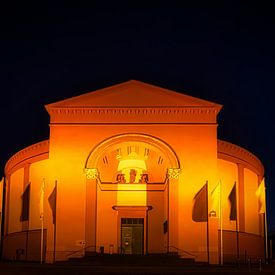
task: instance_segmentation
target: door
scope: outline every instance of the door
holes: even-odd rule
[[[121,240],[122,254],[143,254],[144,232],[144,219],[142,218],[122,218],[121,221]]]

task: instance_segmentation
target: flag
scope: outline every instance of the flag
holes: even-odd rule
[[[2,212],[2,203],[3,191],[4,181],[4,177],[3,177],[0,182],[0,212]]]
[[[220,207],[221,191],[221,187],[219,182],[212,191],[211,194],[211,211],[215,211],[217,217],[220,217]]]
[[[231,206],[230,211],[230,220],[237,220],[237,207],[236,202],[237,204],[236,197],[236,182],[235,182],[233,187],[229,195],[228,199],[230,203]]]
[[[193,206],[192,217],[193,221],[198,222],[205,222],[209,219],[207,219],[208,211],[208,201],[207,186],[207,182],[198,192],[195,196],[193,200]]]
[[[168,231],[168,221],[166,220],[163,224],[163,232],[165,235]]]
[[[29,210],[30,194],[30,184],[28,184],[24,191],[22,197],[21,195],[22,205],[21,212],[20,221],[25,221],[29,220]]]
[[[0,182],[0,226],[2,223],[2,202],[3,192],[4,180],[4,176]],[[1,227],[0,229],[0,235],[1,233]],[[1,240],[1,236],[0,238]]]
[[[44,217],[44,195],[45,181],[43,180],[40,190],[40,198],[39,203],[40,215],[40,219],[41,221]]]
[[[260,184],[257,189],[256,194],[257,197],[259,202],[259,213],[261,214],[266,212],[266,204],[265,187],[265,182],[264,178],[263,178]]]
[[[52,211],[53,224],[56,224],[56,202],[57,190],[57,186],[56,184],[53,190],[48,199],[48,201]]]

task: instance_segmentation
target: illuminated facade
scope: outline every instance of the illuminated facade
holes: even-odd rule
[[[2,178],[0,182],[0,243],[1,241],[1,236],[2,238],[1,230],[2,228],[1,229],[2,219],[2,207],[3,201],[2,203],[3,194],[3,190],[4,178]]]
[[[5,259],[16,259],[39,260],[43,243],[43,258],[47,262],[58,260],[67,260],[71,257],[81,257],[86,253],[96,252],[130,254],[144,254],[176,252],[182,257],[213,263],[218,263],[223,259],[228,262],[249,257],[264,257],[264,214],[260,214],[261,202],[256,192],[263,178],[264,170],[262,164],[253,154],[238,146],[217,139],[217,116],[222,106],[217,104],[136,81],[130,81],[48,105],[45,105],[50,117],[50,139],[26,148],[14,155],[7,163],[5,169],[6,180],[4,254]],[[208,197],[204,200],[199,192],[204,186]],[[199,205],[203,208],[194,209],[196,200]],[[41,227],[43,227],[43,238],[41,239]],[[207,217],[206,221],[203,213],[204,209]],[[236,193],[232,193],[234,186]]]

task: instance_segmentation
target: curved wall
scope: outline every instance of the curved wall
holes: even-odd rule
[[[256,194],[257,189],[263,178],[264,172],[264,167],[258,158],[248,151],[238,146],[231,143],[218,140],[218,176],[221,183],[222,217],[224,249],[224,253],[225,261],[231,262],[238,258],[245,262],[247,258],[264,257],[264,215],[259,213],[259,203]],[[236,183],[237,215],[237,221],[229,219],[230,215],[230,205],[228,197],[235,183]]]
[[[238,220],[238,229],[241,231],[261,235],[262,233],[258,211],[259,210],[258,199],[256,195],[256,191],[263,177],[264,171],[264,167],[258,158],[248,151],[238,146],[231,143],[218,140],[218,177],[222,185],[222,190],[223,222],[224,229],[229,230],[236,230],[235,221],[230,221],[228,218],[230,214],[230,205],[228,199],[228,197],[235,183],[236,183],[237,199],[237,206],[239,211]]]
[[[5,167],[5,173],[7,185],[5,202],[5,212],[4,245],[4,251],[3,255],[5,259],[28,260],[39,260],[40,242],[36,242],[40,239],[39,235],[41,231],[40,208],[40,192],[43,181],[48,175],[49,159],[49,141],[47,140],[27,147],[14,155],[9,159]],[[28,221],[21,221],[22,197],[24,191],[28,184],[30,184],[30,192],[29,217]]]
[[[243,165],[247,168],[253,171],[261,177],[263,177],[264,173],[264,169],[263,165],[259,159],[253,154],[247,150],[239,146],[226,141],[220,140],[218,140],[218,159],[228,160],[229,161],[234,163],[238,163]]]
[[[20,168],[20,167],[24,167],[28,164],[36,162],[43,159],[47,159],[49,155],[49,140],[44,140],[46,141],[39,142],[25,148],[21,150],[12,156],[8,161],[5,167],[5,173],[6,177],[12,173],[14,171]]]

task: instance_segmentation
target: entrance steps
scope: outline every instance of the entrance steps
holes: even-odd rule
[[[194,264],[194,259],[188,258],[180,258],[177,253],[159,254],[137,255],[110,254],[100,254],[93,252],[89,252],[82,258],[70,258],[68,262],[74,263],[94,265],[103,266],[180,266],[185,265]]]

